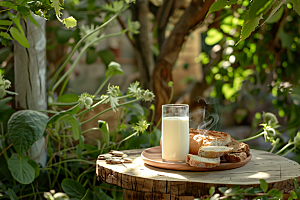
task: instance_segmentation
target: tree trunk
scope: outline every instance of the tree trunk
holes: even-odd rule
[[[46,91],[46,48],[45,25],[45,19],[35,16],[33,16],[38,23],[40,24],[41,28],[38,27],[32,23],[28,20],[26,24],[22,19],[22,26],[29,43],[30,47],[28,49],[22,46],[16,41],[14,43],[14,56],[15,90],[19,95],[16,96],[16,109],[19,110],[23,109],[40,110],[47,110]],[[39,140],[33,144],[28,153],[29,153],[30,158],[40,163],[45,166],[46,162],[45,139],[44,137]]]
[[[153,55],[151,49],[152,43],[151,45],[149,31],[150,31],[148,15],[149,10],[148,5],[149,4],[148,0],[138,0],[140,1],[136,1],[136,4],[132,6],[133,20],[134,21],[139,21],[141,26],[139,30],[141,32],[137,35],[134,35],[135,43],[134,49],[136,57],[138,67],[141,74],[140,77],[141,82],[141,86],[144,90],[145,89],[153,90],[152,82],[153,80],[154,62]]]
[[[170,90],[168,86],[168,82],[172,81],[172,77],[171,73],[174,65],[178,57],[178,55],[181,49],[186,37],[203,21],[208,11],[214,0],[208,0],[204,1],[200,0],[192,0],[189,7],[185,11],[181,18],[175,26],[169,37],[163,42],[160,53],[159,53],[154,71],[154,90],[156,98],[155,107],[156,112],[155,117],[155,123],[160,119],[162,106],[163,104],[167,103],[170,97]]]

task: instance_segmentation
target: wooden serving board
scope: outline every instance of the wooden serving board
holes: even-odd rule
[[[149,165],[160,168],[175,170],[190,171],[216,171],[232,169],[241,167],[245,165],[251,160],[252,156],[252,154],[249,155],[244,161],[236,163],[221,163],[218,167],[210,168],[204,168],[192,167],[189,165],[184,163],[184,164],[171,163],[163,162],[162,159],[162,151],[160,146],[156,146],[156,147],[149,148],[145,150],[141,153],[141,157],[144,162]]]

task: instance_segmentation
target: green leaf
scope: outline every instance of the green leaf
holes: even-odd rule
[[[70,114],[76,114],[80,109],[80,104],[77,104],[77,105],[69,109],[64,111],[60,111],[60,112],[52,116],[49,120],[47,124],[51,124],[56,122],[59,119],[65,115]]]
[[[290,196],[288,200],[298,199],[297,194],[293,191],[291,191]]]
[[[12,175],[16,180],[22,184],[28,184],[32,182],[34,180],[35,176],[35,171],[33,167],[28,163],[29,158],[28,156],[20,158],[17,154],[12,154],[11,158],[8,159],[8,165],[10,172],[11,170]]]
[[[224,194],[225,192],[228,188],[226,187],[219,187],[218,190]]]
[[[10,188],[8,188],[8,195],[10,198],[10,200],[18,200],[18,198],[15,192]]]
[[[28,162],[33,168],[35,171],[35,178],[37,178],[39,176],[40,172],[40,170],[38,164],[35,162],[37,161],[31,160],[29,158]]]
[[[68,103],[77,102],[79,98],[77,94],[65,94],[61,96],[59,96],[57,101],[63,103]]]
[[[253,189],[249,189],[251,190],[246,193],[253,195],[261,192],[263,191],[259,188],[251,188]]]
[[[134,115],[138,115],[143,116],[144,114],[144,110],[142,106],[139,104],[136,103],[132,104],[128,104],[124,106],[132,109],[135,111],[137,111],[132,113]]]
[[[7,190],[5,185],[0,181],[0,188],[4,191],[6,191]]]
[[[111,77],[117,74],[123,75],[123,70],[121,68],[120,64],[116,62],[113,61],[108,65],[108,69],[106,71],[105,76],[110,77]]]
[[[207,14],[207,15],[211,13],[212,12],[214,12],[224,8],[225,6],[229,6],[238,2],[238,0],[217,0],[219,1],[215,1],[211,6]]]
[[[222,33],[216,29],[215,28],[211,28],[207,33],[207,37],[205,39],[205,43],[208,45],[212,45],[216,44],[222,40],[223,38],[223,33]]]
[[[268,185],[266,181],[264,179],[260,179],[260,184],[261,182],[260,187],[263,191],[264,192],[266,193],[268,189]]]
[[[76,181],[72,179],[69,179],[65,178],[62,182],[61,186],[65,193],[67,193],[69,196],[82,199],[85,196],[86,192],[85,188],[79,183]]]
[[[10,30],[10,32],[14,39],[18,41],[21,45],[27,48],[29,48],[29,44],[27,38],[18,31],[15,27],[11,27]]]
[[[251,19],[250,19],[244,22],[241,32],[240,39],[238,43],[243,40],[244,40],[249,37],[251,33],[255,30],[259,23],[260,17],[256,17]]]
[[[300,15],[300,0],[292,0],[293,8],[298,15]]]
[[[85,195],[84,196],[81,200],[90,200],[94,199],[94,196],[91,190],[88,188],[88,190],[87,190]]]
[[[76,26],[77,24],[77,23],[76,19],[71,16],[71,17],[66,18],[62,20],[62,23],[68,28],[72,28]]]
[[[8,12],[9,16],[9,17],[15,24],[23,36],[25,37],[25,32],[24,34],[23,28],[20,23],[20,15],[18,14],[19,15],[14,15]]]
[[[42,29],[40,25],[34,18],[31,13],[27,16],[31,22],[32,23],[37,26],[41,29]]]
[[[103,191],[100,187],[99,190],[99,199],[104,200],[114,200],[110,197],[104,192]]]
[[[88,48],[87,51],[86,58],[86,62],[87,64],[91,64],[97,61],[97,54],[94,48]]]
[[[1,25],[4,26],[2,25],[7,26],[11,26],[13,22],[9,20],[0,20],[0,25]]]
[[[0,4],[0,6],[10,8],[16,10],[17,10],[17,6],[14,6],[16,5],[10,2],[5,1],[1,1]]]
[[[233,195],[234,194],[239,190],[240,186],[238,185],[233,187],[232,187],[225,191],[225,195]]]
[[[42,137],[46,127],[48,119],[48,116],[47,116],[40,112],[31,110],[24,110],[16,112],[12,115],[8,122],[8,134],[15,149],[20,156],[24,154],[33,144],[35,142]]]
[[[251,19],[259,16],[264,13],[268,11],[271,6],[272,6],[273,0],[253,0],[253,1],[250,6],[249,13],[249,19]]]
[[[209,189],[209,194],[212,195],[215,193],[215,187],[214,186]]]
[[[85,139],[83,135],[81,135],[79,139],[79,146],[81,149],[82,150],[83,150],[85,146],[84,143],[84,139]]]
[[[274,189],[270,189],[272,190],[269,190],[267,194],[273,198],[271,199],[278,199],[278,200],[283,198],[283,195],[280,190]]]
[[[101,50],[103,51],[99,51],[97,54],[101,59],[105,66],[108,67],[108,66],[111,62],[115,60],[115,57],[113,53],[109,50]]]
[[[300,199],[300,189],[298,185],[297,181],[294,177],[293,179],[293,183],[294,183],[295,190],[294,190],[298,198],[296,199]]]
[[[72,114],[68,114],[64,116],[63,115],[62,120],[66,122],[71,126],[74,140],[79,140],[79,139],[81,135],[81,125],[77,118]]]
[[[269,196],[264,195],[262,197],[261,195],[261,200],[271,200],[267,197]]]
[[[109,127],[107,122],[102,120],[98,120],[98,125],[100,130],[102,131],[103,139],[106,144],[107,147],[109,144]]]
[[[18,5],[17,8],[19,12],[19,14],[20,12],[22,16],[26,23],[27,17],[28,15],[29,17],[30,13],[30,9],[28,7],[20,5]]]
[[[284,7],[281,7],[273,16],[268,19],[269,20],[265,22],[268,23],[269,23],[269,24],[278,22],[281,18],[284,12]]]
[[[0,36],[4,38],[9,40],[13,40],[8,33],[4,32],[0,32]]]
[[[227,83],[223,84],[222,88],[222,92],[224,95],[226,99],[229,99],[237,92],[233,87],[232,88],[230,83]]]
[[[82,155],[82,151],[79,144],[78,146],[77,144],[76,149],[76,154],[78,159],[81,159]]]
[[[273,8],[266,20],[262,23],[261,24],[260,26],[264,25],[279,9],[287,0],[284,0],[280,1],[280,3],[274,8]]]

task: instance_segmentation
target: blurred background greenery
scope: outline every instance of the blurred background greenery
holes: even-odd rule
[[[159,145],[160,129],[161,105],[168,103],[185,103],[190,105],[191,113],[191,127],[196,128],[205,120],[209,120],[211,116],[218,115],[218,122],[210,128],[227,132],[237,139],[243,139],[251,136],[261,129],[260,125],[263,121],[263,112],[271,112],[276,116],[280,125],[276,130],[281,133],[276,146],[277,150],[293,140],[299,130],[300,125],[300,108],[299,27],[300,19],[296,2],[286,0],[278,7],[279,2],[263,0],[261,4],[267,7],[262,14],[260,26],[256,23],[246,38],[242,36],[242,26],[246,24],[252,3],[248,0],[227,2],[214,12],[205,16],[213,1],[201,2],[203,12],[193,9],[195,2],[200,5],[200,1],[180,0],[162,1],[158,0],[140,1],[126,5],[124,10],[117,1],[91,0],[65,0],[63,4],[63,14],[67,16],[72,15],[77,21],[77,27],[68,29],[56,19],[54,9],[46,8],[48,20],[46,24],[47,88],[51,88],[51,82],[57,71],[80,39],[100,26],[121,8],[123,9],[119,17],[102,30],[91,35],[90,39],[100,34],[107,35],[132,28],[132,31],[102,40],[88,47],[68,78],[66,89],[61,83],[49,96],[59,103],[69,103],[78,101],[80,94],[86,92],[93,94],[106,78],[105,73],[111,60],[121,64],[124,73],[112,77],[104,86],[99,95],[105,94],[108,85],[119,85],[121,93],[125,94],[131,82],[140,81],[142,89],[148,89],[155,92],[155,102],[139,102],[122,107],[116,113],[110,111],[81,126],[86,146],[83,158],[94,161],[100,153],[110,151],[103,148],[103,136],[101,130],[90,130],[94,127],[98,127],[98,119],[109,123],[110,141],[116,143],[132,134],[131,126],[143,118],[150,123],[148,130],[142,134],[132,137],[120,145],[120,149],[144,148]],[[121,198],[117,188],[102,183],[95,184],[94,165],[72,162],[66,166],[84,186],[99,190],[103,189],[108,198]],[[1,74],[12,83],[11,91],[15,91],[14,64],[14,43],[7,39],[5,35],[7,27],[0,27],[2,32],[0,51]],[[1,108],[2,137],[5,138],[7,120],[14,112],[21,109],[14,104],[14,95],[8,95],[9,99]],[[261,137],[249,142],[251,148],[270,150],[273,146]],[[83,116],[87,119],[111,106],[104,104]],[[295,148],[286,156],[300,163],[299,148]],[[0,20],[10,20],[6,5],[1,5]],[[59,76],[60,78],[72,65],[81,51],[77,51]],[[39,1],[41,5],[31,5],[38,12],[41,6],[50,1]],[[58,192],[61,188],[59,182],[53,185]],[[57,108],[48,102],[48,110]],[[8,181],[3,173],[0,181]],[[20,1],[6,1],[14,3],[21,5]],[[68,176],[62,173],[60,180]],[[284,151],[286,152],[294,147],[290,146]],[[59,109],[69,109],[68,105]],[[83,182],[83,177],[87,178],[88,182]],[[77,145],[70,142],[68,146]],[[78,50],[84,49],[82,44]],[[84,171],[84,176],[80,175]]]

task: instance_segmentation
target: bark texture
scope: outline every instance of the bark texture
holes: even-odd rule
[[[288,194],[295,189],[292,178],[295,178],[300,184],[300,165],[294,161],[288,159],[268,152],[257,150],[251,150],[252,157],[251,161],[244,166],[239,168],[228,170],[200,172],[196,172],[176,170],[168,170],[163,168],[153,167],[144,163],[141,157],[142,149],[135,149],[123,151],[134,163],[123,164],[106,164],[104,160],[98,160],[96,166],[96,173],[98,178],[109,184],[116,185],[123,188],[123,199],[143,199],[147,200],[162,199],[185,199],[206,198],[209,194],[209,189],[213,186],[217,189],[220,187],[232,187],[239,184],[242,188],[251,187],[259,188],[260,184],[259,179],[265,179],[269,189],[279,189],[288,199]]]
[[[144,90],[145,89],[153,90],[152,84],[153,78],[154,64],[154,60],[153,55],[151,49],[152,44],[151,44],[149,21],[148,17],[149,9],[148,4],[149,4],[148,0],[138,0],[140,1],[136,1],[136,4],[132,6],[133,12],[133,21],[139,20],[141,26],[139,30],[141,32],[137,35],[134,35],[135,41],[134,49],[136,57],[137,63],[140,73],[141,86]]]
[[[156,98],[155,106],[156,108],[156,117],[155,122],[157,122],[161,115],[161,106],[169,101],[170,94],[170,90],[168,86],[168,82],[172,81],[172,77],[171,73],[174,65],[178,57],[178,55],[186,38],[204,19],[208,11],[214,0],[208,0],[204,1],[200,0],[192,0],[189,6],[184,13],[178,22],[175,26],[168,38],[166,38],[162,44],[160,52],[157,59],[156,64],[154,71],[154,90]]]
[[[32,23],[28,20],[26,24],[23,20],[22,25],[30,47],[28,49],[19,44],[16,40],[14,43],[14,61],[15,85],[15,91],[20,95],[16,95],[16,101],[15,99],[16,109],[19,110],[27,109],[34,110],[47,110],[46,91],[46,48],[45,25],[45,19],[35,16],[34,15],[35,20],[40,24],[41,28],[38,27]],[[34,143],[29,152],[30,158],[35,160],[40,163],[44,166],[46,163],[45,143],[45,139],[43,138]]]

